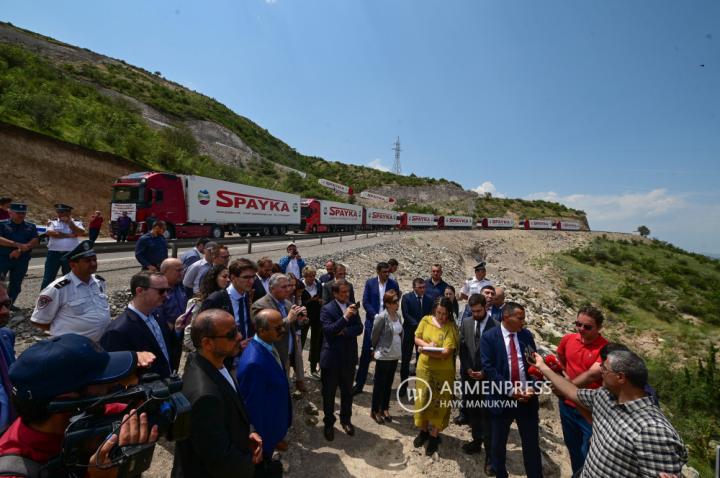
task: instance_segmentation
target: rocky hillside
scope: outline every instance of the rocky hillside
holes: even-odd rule
[[[102,55],[6,24],[0,22],[0,122],[24,128],[93,151],[107,152],[124,159],[132,170],[159,170],[208,176],[297,193],[305,197],[342,199],[316,183],[321,177],[352,186],[357,191],[368,189],[381,193],[386,192],[401,199],[399,203],[407,211],[483,215],[485,211],[475,209],[477,195],[448,180],[396,175],[366,167],[344,164],[302,154],[249,119],[235,113],[219,102],[164,78],[160,72],[150,72]],[[554,209],[542,206],[533,217],[552,218],[561,217]],[[558,206],[566,215],[584,221],[585,213]],[[510,212],[522,218],[521,211],[510,208]]]

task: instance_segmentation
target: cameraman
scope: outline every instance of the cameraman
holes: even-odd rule
[[[281,272],[285,274],[291,271],[296,278],[302,277],[301,271],[305,268],[305,262],[301,257],[295,244],[290,242],[286,248],[287,255],[279,259],[278,265],[280,266]]]
[[[133,383],[136,366],[147,366],[155,357],[145,352],[107,352],[88,338],[75,334],[66,334],[36,343],[25,351],[9,369],[9,378],[13,386],[12,401],[19,416],[0,439],[0,476],[34,477],[45,476],[55,477],[78,476],[62,465],[61,458],[65,433],[71,429],[71,419],[78,411],[50,413],[47,406],[51,403],[107,395],[121,386]],[[88,461],[75,467],[87,467],[85,477],[117,477],[118,468],[112,464],[110,453],[113,447],[156,442],[158,434],[157,425],[148,430],[148,418],[144,412],[138,416],[133,409],[123,416],[119,433],[110,434]],[[105,413],[122,413],[124,404],[112,404],[105,407]]]

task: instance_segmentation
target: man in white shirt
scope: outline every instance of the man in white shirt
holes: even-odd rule
[[[43,289],[54,280],[57,276],[58,271],[62,268],[62,273],[67,275],[70,271],[70,267],[67,260],[63,260],[63,256],[74,249],[79,243],[78,237],[87,235],[83,227],[82,222],[73,220],[70,214],[73,208],[65,204],[55,204],[57,215],[56,219],[49,221],[47,232],[49,239],[47,247],[48,251],[46,258],[43,280],[40,288]]]

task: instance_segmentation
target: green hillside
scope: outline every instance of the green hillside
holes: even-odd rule
[[[714,457],[711,440],[720,440],[720,375],[717,362],[717,345],[720,339],[720,261],[684,251],[661,241],[646,242],[638,240],[613,241],[597,237],[589,246],[557,256],[555,264],[564,275],[566,284],[560,297],[570,306],[591,303],[601,307],[609,314],[604,334],[611,340],[622,342],[643,351],[650,367],[650,383],[657,388],[664,408],[690,448],[691,464],[701,472],[701,476],[711,476],[710,464]]]

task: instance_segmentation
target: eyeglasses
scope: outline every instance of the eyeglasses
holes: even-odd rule
[[[219,258],[225,260],[223,259],[228,259],[232,256],[228,255],[222,255],[218,256]]]
[[[607,368],[604,363],[601,363],[600,368],[602,374],[605,374],[610,373],[618,375],[619,373],[620,372],[616,372]]]
[[[233,329],[229,331],[228,332],[228,333],[224,335],[214,336],[207,336],[207,338],[214,339],[221,339],[223,338],[229,340],[233,340],[237,337],[238,333],[239,333],[237,329]]]
[[[584,324],[576,320],[575,325],[578,328],[583,328],[584,330],[589,331],[593,329],[594,327],[594,326],[586,324]]]
[[[246,280],[252,279],[256,276],[254,275],[242,275],[238,278]]]
[[[285,324],[282,324],[272,328],[274,330],[279,333],[283,332],[286,328]]]
[[[155,290],[161,295],[167,294],[171,289],[169,288],[163,288],[151,287],[146,288]]]
[[[391,300],[386,303],[388,304],[395,304],[399,302],[399,299],[393,299],[395,300]]]

